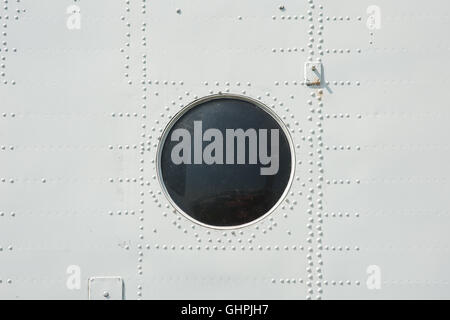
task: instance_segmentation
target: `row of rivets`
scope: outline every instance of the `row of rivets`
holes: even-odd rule
[[[16,213],[14,212],[10,212],[9,214],[4,212],[0,212],[0,217],[7,217],[5,216],[15,217],[16,215]]]
[[[140,172],[144,175],[145,169],[145,162],[144,155],[146,151],[151,151],[151,142],[152,136],[147,136],[147,123],[146,119],[147,105],[147,96],[148,94],[146,84],[146,80],[148,76],[148,58],[146,53],[147,39],[146,35],[147,31],[147,24],[146,19],[147,7],[146,0],[141,0],[141,13],[142,17],[141,26],[141,63],[142,61],[141,72],[142,77],[141,80],[142,89],[141,104],[143,114],[142,117],[143,121],[141,127],[142,131],[141,134],[140,153],[141,157],[139,159]],[[145,228],[143,223],[144,219],[145,189],[150,184],[150,180],[145,183],[142,181],[139,193],[140,200],[139,203],[141,207],[139,211],[140,215],[139,217],[138,236],[139,241],[138,243],[138,247],[142,247],[142,242],[144,239],[144,230]],[[143,294],[143,286],[141,282],[143,274],[143,263],[144,255],[143,253],[139,248],[137,262],[137,273],[140,278],[137,287],[137,294],[139,299],[141,299]]]
[[[277,245],[273,246],[261,246],[263,245],[247,246],[244,245],[240,246],[232,246],[224,245],[220,246],[214,245],[203,245],[205,246],[197,245],[198,246],[190,245],[183,245],[175,246],[177,245],[158,244],[154,244],[153,248],[157,250],[173,250],[171,251],[180,250],[210,250],[233,250],[231,251],[239,250],[243,251],[247,250],[272,251],[304,251],[305,247],[301,245],[295,245],[287,246],[289,245],[281,246]],[[149,250],[153,247],[149,243],[144,247],[148,250]],[[137,247],[140,249],[144,248],[141,244]],[[196,234],[197,238],[200,235]],[[200,242],[202,242],[199,237]]]
[[[313,178],[317,160],[314,160],[317,156],[322,157],[321,153],[321,145],[316,145],[316,141],[321,143],[321,134],[323,130],[321,125],[320,118],[316,123],[316,127],[312,127],[309,131],[309,136],[303,136],[301,140],[307,141],[310,149],[308,152],[310,159],[307,163],[308,172],[310,176],[308,180],[308,184],[309,192],[306,196],[308,210],[307,211],[308,217],[306,241],[311,244],[320,243],[322,231],[316,229],[319,223],[312,215],[314,210],[316,210],[316,205],[314,199],[321,201],[321,197],[317,194],[314,186],[316,183],[315,179]],[[311,247],[310,254],[307,255],[307,265],[306,272],[308,280],[306,299],[311,299],[316,292],[318,300],[321,298],[322,289],[311,284],[315,277],[321,278],[320,268],[313,268],[314,265],[321,265],[321,259],[316,258],[314,254],[314,247]],[[322,26],[317,27],[313,22],[308,29],[309,40],[308,44],[309,52],[308,61],[313,61],[315,54],[313,47],[316,40],[314,36],[315,32],[319,37],[318,43],[321,45],[323,41],[321,37],[322,33]],[[317,117],[317,113],[313,106],[316,102],[311,99],[306,101],[306,105],[310,107],[310,114],[307,118],[307,121],[311,122]],[[315,5],[312,0],[309,0],[310,8],[308,12],[312,23],[315,11]],[[310,94],[312,98],[316,98],[316,93],[314,89]],[[283,83],[286,87],[290,83],[286,81]],[[322,97],[323,92],[321,90],[318,96]],[[321,107],[323,104],[319,99],[316,103],[321,103]],[[321,210],[320,203],[317,210]],[[274,85],[280,85],[276,81]],[[300,85],[306,85],[302,81]],[[316,154],[314,150],[320,151]],[[318,170],[323,170],[319,166]],[[321,12],[318,13],[320,17]],[[322,108],[318,108],[318,111]]]
[[[7,279],[6,282],[6,284],[12,284],[12,280],[11,279]],[[3,280],[1,278],[0,281],[0,285],[3,284]]]
[[[11,245],[9,245],[5,250],[12,251],[13,250],[13,246]],[[0,246],[0,251],[1,253],[4,249],[2,248],[4,247]]]
[[[337,16],[330,17],[328,16],[324,18],[326,19],[324,20],[329,21],[350,21],[353,19],[349,16],[343,17],[344,16],[335,17]],[[359,16],[355,18],[358,21],[362,21],[362,17],[360,16]]]
[[[0,76],[2,82],[6,85],[9,83],[13,85],[17,84],[15,80],[8,81],[7,78],[6,65],[7,57],[10,52],[17,53],[17,48],[12,48],[11,51],[8,46],[7,35],[8,35],[7,31],[9,27],[10,16],[9,16],[8,12],[10,12],[8,4],[9,2],[5,0],[3,8],[4,12],[4,16],[0,15],[1,33],[3,39],[1,42],[2,47],[0,47]],[[24,9],[20,9],[18,4],[16,8],[11,11],[12,12],[16,11],[13,17],[14,20],[19,20],[20,15],[27,11]],[[16,0],[16,3],[20,4],[21,0]]]

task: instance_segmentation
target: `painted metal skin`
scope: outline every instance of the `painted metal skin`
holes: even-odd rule
[[[278,3],[270,0],[234,1],[216,0],[96,0],[84,1],[62,0],[1,0],[0,15],[0,299],[337,299],[450,298],[449,175],[449,49],[450,5],[448,1],[285,0]],[[192,101],[219,92],[237,94],[258,100],[273,110],[290,130],[296,158],[294,179],[284,202],[261,222],[234,230],[216,230],[193,223],[173,209],[158,180],[156,162],[159,139],[171,118]]]

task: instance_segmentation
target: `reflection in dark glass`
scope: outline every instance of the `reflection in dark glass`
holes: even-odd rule
[[[174,203],[185,213],[200,222],[211,226],[224,227],[236,226],[248,223],[266,214],[279,200],[288,185],[291,172],[291,151],[287,137],[277,121],[267,112],[260,107],[248,101],[229,97],[231,98],[217,98],[201,103],[187,111],[174,124],[168,133],[161,150],[160,161],[161,175],[167,191]],[[172,148],[180,142],[171,140],[171,136],[174,130],[181,128],[187,129],[193,138],[194,134],[193,121],[202,121],[203,132],[210,128],[218,128],[224,135],[224,158],[225,156],[225,129],[269,129],[279,129],[279,169],[276,175],[260,175],[260,168],[266,166],[259,164],[230,164],[174,164],[171,159]],[[210,143],[203,141],[203,148]],[[191,151],[194,155],[194,147],[192,142]],[[269,137],[269,155],[271,148]]]

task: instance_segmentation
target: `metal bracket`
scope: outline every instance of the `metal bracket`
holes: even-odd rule
[[[123,279],[120,277],[91,277],[88,281],[89,300],[124,300],[123,283]]]
[[[319,62],[306,62],[304,72],[305,84],[309,86],[321,86],[322,82],[323,74],[323,68],[321,63]]]

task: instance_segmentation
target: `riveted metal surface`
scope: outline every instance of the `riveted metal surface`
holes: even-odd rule
[[[305,78],[305,84],[309,86],[320,86],[322,82],[322,76],[323,70],[321,63],[315,62],[306,62],[305,65],[305,72],[304,70]]]
[[[124,292],[123,281],[121,277],[93,277],[89,279],[89,288],[88,286],[89,294],[89,300],[124,300]]]
[[[119,1],[49,0],[0,0],[0,298],[34,298],[87,299],[89,278],[117,275],[123,280],[126,299],[195,298],[333,299],[342,298],[450,298],[449,208],[449,91],[448,38],[438,32],[450,29],[449,1],[286,0],[276,4],[270,0],[235,1],[215,0],[123,0]],[[295,152],[295,165],[291,187],[275,212],[254,224],[238,229],[218,230],[199,225],[177,212],[165,196],[157,175],[157,151],[164,129],[176,114],[194,100],[219,93],[241,95],[258,101],[272,110],[289,130]],[[309,79],[310,66],[320,67],[320,78]],[[113,293],[101,288],[96,291],[100,298],[111,297]]]

